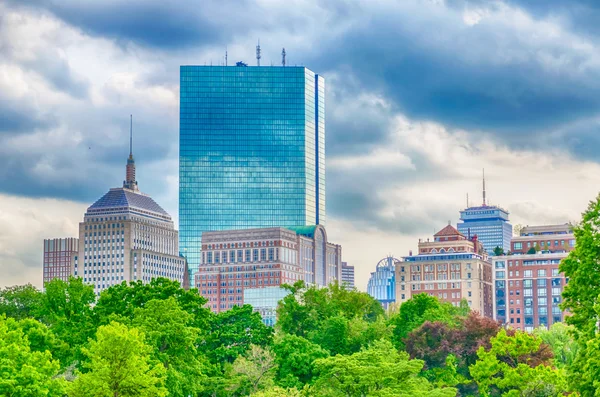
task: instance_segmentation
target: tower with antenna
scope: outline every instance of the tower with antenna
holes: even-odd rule
[[[132,152],[132,115],[130,115],[130,151],[129,156],[127,160],[126,171],[126,177],[123,183],[123,187],[134,191],[139,191],[138,185],[136,179],[136,174],[135,163]]]
[[[282,55],[282,66],[285,67],[286,65],[286,52],[285,48],[282,48],[281,57]]]
[[[227,49],[226,47],[225,56],[225,66],[228,66],[228,54]]]
[[[486,188],[485,170],[482,168],[481,191],[481,195],[482,201],[480,206],[476,204],[472,206],[467,195],[467,207],[460,211],[460,221],[457,226],[458,231],[464,234],[477,235],[480,241],[489,255],[494,255],[494,250],[497,246],[506,252],[510,251],[510,244],[512,237],[512,226],[509,221],[509,212],[501,207],[497,205],[490,204]]]
[[[258,40],[258,43],[256,47],[256,52],[257,66],[260,66],[261,52],[260,44],[260,40]]]

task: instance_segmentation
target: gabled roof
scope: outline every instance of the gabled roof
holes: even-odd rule
[[[434,233],[434,237],[459,236],[464,236],[458,230],[451,225],[449,224],[435,234]]]
[[[88,211],[97,212],[95,211],[107,209],[127,207],[140,210],[159,214],[163,217],[168,217],[170,220],[170,215],[149,196],[124,188],[115,188],[110,190],[103,196],[88,208]]]

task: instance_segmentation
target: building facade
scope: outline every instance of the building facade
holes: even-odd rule
[[[274,326],[277,319],[277,308],[279,301],[289,294],[288,290],[278,287],[264,287],[262,288],[244,288],[243,293],[243,302],[252,306],[254,311],[258,312],[261,315],[263,323],[268,326]]]
[[[218,313],[245,303],[245,289],[279,288],[283,284],[292,284],[299,280],[304,280],[307,284],[325,286],[335,281],[339,281],[342,275],[341,246],[328,243],[326,232],[322,225],[297,228],[268,228],[205,232],[202,237],[201,265],[195,276],[195,284],[200,294],[208,299],[207,307]],[[269,306],[269,302],[257,302],[255,298],[252,302],[259,307],[273,309],[277,306]],[[260,296],[261,292],[253,292],[253,297]]]
[[[476,235],[486,250],[489,255],[493,255],[496,247],[501,247],[506,254],[510,249],[510,243],[513,233],[512,226],[509,222],[509,215],[508,211],[496,206],[483,205],[478,207],[470,207],[460,211],[460,219],[462,222],[457,225],[458,231],[468,238]]]
[[[131,151],[127,162],[126,177],[122,187],[111,189],[87,209],[83,221],[79,226],[79,263],[73,263],[72,274],[82,278],[85,283],[93,285],[97,295],[111,286],[122,282],[141,281],[147,284],[152,278],[163,277],[179,281],[184,287],[188,286],[189,277],[185,258],[179,255],[179,244],[178,233],[169,214],[149,196],[139,191],[135,175],[135,164]]]
[[[342,262],[342,272],[341,281],[345,288],[350,289],[354,289],[355,287],[355,270],[354,266],[351,266],[346,263],[348,262]]]
[[[396,302],[396,279],[395,275],[396,267],[401,261],[391,256],[389,256],[377,262],[376,271],[372,272],[367,287],[367,293],[382,304],[382,306],[386,309],[392,304]]]
[[[433,236],[433,241],[419,241],[417,255],[404,257],[402,262],[396,264],[396,302],[402,303],[419,293],[426,293],[457,306],[464,298],[472,309],[487,317],[493,317],[493,299],[492,266],[488,259],[487,253],[475,235],[470,240],[452,226],[448,225]]]
[[[55,239],[44,239],[43,252],[43,281],[44,285],[54,279],[60,279],[67,282],[71,274],[71,270],[73,266],[78,260],[78,250],[79,244],[77,238],[57,238]]]
[[[180,66],[180,137],[179,202],[180,243],[193,272],[200,263],[202,233],[208,231],[277,227],[294,227],[326,223],[325,204],[325,87],[324,78],[304,67],[249,67],[239,62],[237,66]]]
[[[574,247],[575,241],[571,226],[567,224],[562,225],[528,226],[523,228],[519,236],[514,237],[511,242],[511,255],[493,257],[495,298],[494,305],[494,313],[495,319],[516,329],[530,331],[539,326],[549,327],[553,324],[564,320],[565,313],[558,307],[562,300],[562,292],[567,281],[563,274],[559,270],[560,263]]]

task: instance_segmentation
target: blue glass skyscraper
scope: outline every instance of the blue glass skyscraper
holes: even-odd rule
[[[495,247],[501,247],[506,254],[510,249],[510,244],[512,237],[512,226],[509,222],[509,213],[501,207],[486,205],[485,177],[483,180],[483,204],[480,206],[469,207],[464,210],[460,211],[460,219],[463,223],[458,223],[457,227],[458,231],[469,238],[477,235],[479,240],[483,245],[488,254],[493,255]]]
[[[238,66],[180,66],[180,148],[179,195],[180,248],[187,258],[193,273],[200,261],[202,231],[271,227],[293,227],[325,223],[325,145],[324,78],[303,67],[250,67],[238,62]]]

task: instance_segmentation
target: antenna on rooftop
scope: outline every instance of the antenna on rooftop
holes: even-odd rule
[[[258,40],[258,43],[256,47],[256,52],[257,66],[260,66],[261,53],[260,44],[260,40]]]
[[[282,48],[281,57],[282,55],[282,66],[285,67],[286,65],[286,53],[285,48]]]
[[[466,197],[466,201],[467,205],[466,208],[469,208],[469,195],[467,192]]]
[[[483,206],[486,206],[486,197],[485,180],[485,171],[483,168]]]
[[[130,157],[132,157],[132,114],[130,114]]]
[[[228,55],[227,48],[226,46],[225,57],[225,66],[227,66],[228,60]]]

